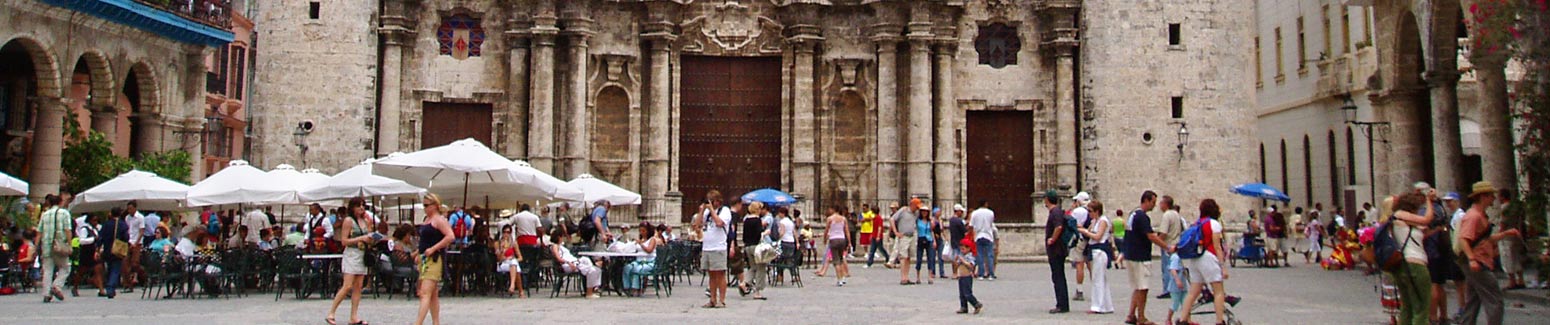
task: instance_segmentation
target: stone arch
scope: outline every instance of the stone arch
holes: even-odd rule
[[[42,97],[60,97],[62,93],[62,86],[57,62],[46,46],[34,39],[22,36],[0,43],[0,50],[8,49],[12,46],[19,46],[26,54],[32,65],[32,70],[35,75],[35,90],[33,94]]]
[[[847,162],[861,162],[866,160],[868,127],[869,123],[867,102],[860,93],[852,89],[843,91],[832,102],[833,108],[834,130],[833,153],[836,161]]]
[[[115,74],[110,62],[104,54],[98,51],[93,50],[84,52],[77,58],[72,75],[85,73],[89,79],[89,90],[90,100],[88,109],[94,109],[113,105],[116,100],[116,83],[114,79]]]
[[[631,125],[630,120],[631,103],[628,93],[624,88],[617,86],[605,86],[595,94],[591,137],[593,158],[603,160],[627,160],[630,156]]]
[[[140,61],[131,66],[123,84],[123,91],[126,96],[130,96],[131,112],[136,114],[147,113],[161,113],[158,87],[157,86],[159,77],[155,74],[155,70],[148,62]]]
[[[121,93],[127,100],[128,105],[127,109],[121,109],[126,115],[128,128],[127,132],[120,131],[119,136],[128,138],[130,144],[127,149],[127,153],[132,156],[137,156],[144,153],[158,151],[156,143],[159,142],[160,132],[158,113],[160,112],[160,103],[156,72],[149,63],[141,61],[131,66],[122,85]]]
[[[1394,38],[1395,42],[1392,53],[1393,57],[1390,61],[1395,72],[1395,80],[1391,80],[1389,84],[1393,85],[1392,89],[1419,89],[1424,88],[1424,81],[1422,75],[1426,68],[1426,57],[1422,40],[1422,23],[1411,11],[1401,11],[1399,19],[1394,20],[1395,26],[1391,26],[1395,32]]]

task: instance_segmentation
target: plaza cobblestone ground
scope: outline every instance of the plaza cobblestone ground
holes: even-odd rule
[[[768,301],[729,298],[729,308],[709,310],[698,308],[704,301],[703,286],[680,284],[672,297],[582,299],[574,296],[550,300],[546,292],[538,298],[521,299],[448,297],[443,299],[443,315],[445,324],[616,323],[647,324],[854,324],[868,322],[892,324],[963,323],[1038,324],[1121,324],[1130,289],[1119,271],[1109,275],[1118,313],[1110,315],[1085,315],[1086,302],[1073,302],[1073,313],[1054,315],[1045,314],[1054,302],[1045,264],[1009,264],[1001,266],[999,281],[976,281],[975,293],[987,305],[983,315],[957,315],[956,285],[948,280],[939,280],[933,285],[897,286],[898,270],[855,267],[856,276],[844,287],[834,287],[832,277],[814,278],[807,269],[805,288],[778,287],[767,290]],[[329,302],[321,299],[297,300],[288,295],[276,303],[271,295],[257,294],[242,298],[183,300],[140,300],[138,292],[110,300],[94,297],[71,298],[65,303],[40,304],[40,296],[29,294],[0,297],[0,324],[323,324]],[[1244,299],[1233,311],[1245,324],[1382,324],[1388,319],[1379,306],[1373,278],[1354,271],[1331,272],[1301,265],[1288,269],[1231,269],[1227,290]],[[402,324],[412,322],[418,304],[401,296],[392,300],[367,296],[362,305],[362,318],[374,324]],[[1531,324],[1550,317],[1550,306],[1509,300],[1507,324]],[[1165,316],[1167,300],[1152,300],[1148,304],[1148,317],[1159,321]],[[347,301],[339,314],[340,325],[347,322]],[[1198,315],[1196,321],[1212,322],[1211,315]]]

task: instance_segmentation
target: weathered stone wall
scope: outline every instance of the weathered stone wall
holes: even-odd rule
[[[308,18],[308,0],[257,1],[258,15],[254,18],[259,44],[256,48],[252,104],[255,136],[252,165],[267,169],[283,163],[303,168],[317,168],[326,173],[336,173],[372,156],[374,128],[370,122],[375,119],[378,78],[378,37],[375,20],[377,5],[370,1],[331,1],[322,3],[319,20]],[[297,124],[306,120],[313,121],[316,129],[304,137],[293,136]],[[304,154],[301,145],[308,147]]]
[[[1083,186],[1112,210],[1136,208],[1141,191],[1149,189],[1174,197],[1190,216],[1202,198],[1215,198],[1221,205],[1228,221],[1239,219],[1254,201],[1233,195],[1227,190],[1234,184],[1257,179],[1253,156],[1257,146],[1251,68],[1252,28],[1252,1],[1182,0],[1134,3],[1091,1],[1083,3],[1082,92],[1081,107]],[[1170,118],[1170,99],[1173,95],[1185,98],[1183,119]],[[1182,46],[1168,45],[1168,23],[1182,24]],[[1190,136],[1181,153],[1178,148],[1180,125],[1175,122],[1187,123]],[[1144,133],[1152,136],[1150,143],[1143,141]]]

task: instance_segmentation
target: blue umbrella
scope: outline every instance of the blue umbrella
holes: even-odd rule
[[[1287,194],[1269,185],[1262,183],[1249,183],[1235,186],[1231,189],[1233,193],[1245,196],[1268,200],[1272,200],[1284,202],[1289,202],[1291,199]]]
[[[741,196],[741,200],[745,202],[761,202],[769,206],[776,207],[781,207],[790,205],[796,203],[796,199],[787,193],[771,188],[766,188],[750,192]]]

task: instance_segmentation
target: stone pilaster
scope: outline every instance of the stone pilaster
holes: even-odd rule
[[[96,106],[89,109],[91,113],[91,126],[92,130],[102,133],[110,139],[117,139],[117,131],[118,113],[115,107],[109,106]]]
[[[384,26],[379,28],[379,33],[384,36],[383,44],[382,75],[380,94],[380,113],[377,132],[378,136],[376,143],[376,156],[381,157],[402,150],[400,146],[404,141],[402,130],[402,88],[403,54],[405,46],[405,42],[410,40],[408,34],[412,30],[402,25],[401,17],[396,18],[384,17]]]
[[[818,168],[816,140],[819,136],[814,104],[815,59],[814,54],[819,37],[814,33],[803,33],[795,36],[788,40],[794,55],[792,100],[794,117],[792,122],[793,142],[792,186],[791,190],[795,193],[810,196],[817,195],[816,189]]]
[[[555,166],[555,96],[554,73],[555,53],[555,37],[559,30],[555,24],[557,19],[553,14],[552,3],[545,1],[551,7],[546,11],[540,8],[534,18],[535,26],[531,29],[532,39],[531,83],[528,126],[529,126],[528,144],[529,162],[534,168],[551,174],[556,171]]]
[[[670,187],[671,148],[673,144],[672,125],[674,80],[672,67],[677,36],[671,16],[677,10],[675,3],[657,2],[648,6],[650,17],[642,37],[648,44],[648,54],[646,65],[646,109],[642,147],[640,187],[643,197],[650,199],[666,198],[668,201],[662,212],[672,215],[681,210],[682,196],[673,196]],[[668,220],[679,221],[678,217],[669,217]]]
[[[910,65],[908,105],[908,143],[903,147],[907,148],[907,181],[908,195],[929,195],[933,193],[932,156],[932,97],[931,88],[932,70],[931,57],[932,25],[929,21],[929,13],[925,5],[918,5],[911,11],[915,19],[910,23],[908,36]]]
[[[1500,57],[1476,58],[1472,61],[1479,84],[1479,93],[1477,97],[1479,101],[1483,168],[1483,179],[1491,182],[1499,189],[1517,189],[1516,160],[1509,105],[1507,98],[1507,84],[1505,72],[1505,59]]]
[[[45,195],[59,193],[61,182],[61,155],[63,147],[63,124],[67,107],[63,99],[55,97],[45,97],[39,99],[31,154],[29,158],[31,167],[29,182],[29,197],[35,202],[42,199]]]
[[[568,40],[567,54],[569,67],[565,76],[565,122],[566,128],[564,153],[565,173],[558,176],[563,179],[570,179],[585,173],[590,173],[590,142],[591,138],[589,130],[587,103],[588,90],[587,77],[589,54],[588,56],[588,42],[592,33],[590,27],[592,20],[579,16],[565,20],[565,29],[563,33]]]
[[[527,134],[529,125],[527,107],[529,96],[529,40],[527,36],[525,27],[520,29],[514,27],[506,32],[508,42],[511,44],[507,65],[508,71],[506,117],[505,130],[497,130],[497,134],[504,136],[501,142],[506,146],[496,149],[508,156],[517,157],[528,160],[528,151]]]
[[[898,111],[898,98],[897,45],[900,39],[898,25],[880,24],[873,26],[874,32],[872,39],[875,45],[878,64],[877,75],[877,108],[876,125],[877,155],[876,159],[878,196],[879,200],[901,200],[900,165],[901,161],[899,135],[900,115]]]
[[[1466,189],[1469,184],[1462,184],[1462,152],[1457,91],[1458,75],[1452,67],[1429,71],[1425,76],[1430,87],[1431,115],[1431,128],[1433,135],[1431,144],[1434,156],[1434,164],[1435,186],[1442,189],[1455,190]],[[1439,62],[1456,62],[1451,59]]]
[[[958,144],[954,137],[956,123],[959,119],[954,83],[953,66],[957,49],[955,39],[944,39],[936,42],[935,63],[936,76],[935,99],[936,112],[935,125],[936,136],[935,141],[935,194],[936,204],[940,204],[946,200],[958,201],[962,199],[959,195],[959,185],[958,178],[960,166],[956,155]]]
[[[180,147],[188,152],[190,156],[195,158],[190,170],[191,180],[196,182],[202,180],[205,175],[203,159],[204,151],[203,135],[208,121],[202,116],[194,116],[181,119],[177,121],[176,129],[182,134]],[[307,166],[304,160],[302,165]]]

